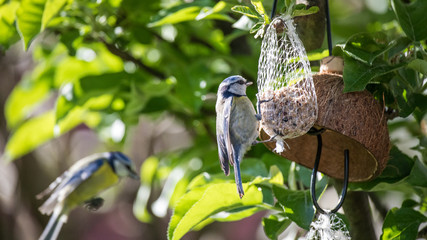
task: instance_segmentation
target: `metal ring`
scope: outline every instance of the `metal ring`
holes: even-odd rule
[[[344,158],[345,162],[344,169],[344,182],[338,205],[332,210],[325,210],[320,207],[317,201],[315,192],[316,178],[318,170],[322,148],[322,139],[321,134],[316,134],[318,142],[318,144],[315,162],[311,177],[311,183],[310,187],[313,204],[317,212],[323,214],[336,213],[341,207],[344,201],[347,191],[348,184],[349,168],[349,151],[348,149],[344,150]]]

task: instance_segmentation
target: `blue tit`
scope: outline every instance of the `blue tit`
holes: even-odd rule
[[[37,195],[39,199],[49,194],[50,196],[39,209],[42,214],[52,215],[47,225],[39,239],[56,239],[62,226],[67,220],[67,216],[71,210],[80,205],[87,204],[90,209],[98,209],[102,204],[104,200],[96,197],[100,192],[117,183],[121,177],[129,177],[139,179],[132,162],[129,158],[122,153],[118,152],[105,152],[91,155],[76,162],[72,167],[57,178],[54,182],[50,184],[48,188],[41,193]]]
[[[222,169],[227,176],[229,173],[229,162],[234,168],[235,180],[238,193],[241,199],[244,194],[241,177],[240,168],[240,164],[244,154],[248,151],[252,144],[256,141],[259,116],[256,112],[251,102],[246,95],[246,88],[253,83],[240,76],[231,76],[222,81],[219,87],[217,95],[216,110],[217,117],[216,120],[216,129],[219,158]]]

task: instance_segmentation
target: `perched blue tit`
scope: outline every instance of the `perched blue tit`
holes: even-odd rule
[[[129,158],[122,153],[118,152],[105,152],[91,155],[76,162],[72,167],[57,178],[54,182],[50,184],[48,188],[41,193],[37,195],[39,199],[50,193],[50,196],[39,209],[42,214],[52,215],[47,225],[39,239],[56,239],[62,226],[67,220],[67,216],[71,210],[80,205],[87,204],[89,209],[95,210],[102,206],[103,199],[96,197],[97,194],[115,184],[123,177],[129,177],[139,179],[132,162]]]
[[[216,129],[219,158],[222,170],[228,177],[229,171],[229,162],[234,168],[235,180],[238,193],[241,199],[244,194],[241,177],[240,168],[240,163],[244,155],[256,140],[257,136],[257,131],[259,116],[256,112],[251,102],[246,95],[246,88],[253,83],[240,76],[231,76],[222,81],[219,87],[217,95],[216,110],[217,117],[216,120]]]

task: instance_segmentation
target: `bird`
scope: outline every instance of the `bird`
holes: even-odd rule
[[[256,141],[257,135],[258,123],[261,118],[259,114],[256,113],[252,103],[246,95],[246,88],[253,83],[249,82],[241,76],[235,75],[227,78],[222,81],[218,89],[216,107],[216,130],[219,158],[222,169],[227,177],[229,174],[229,163],[234,167],[234,172],[237,189],[240,198],[244,197],[244,192],[242,184],[240,169],[240,163],[244,155]]]
[[[130,177],[135,179],[139,179],[132,162],[127,156],[120,152],[106,152],[93,154],[79,160],[53,182],[42,192],[35,197],[40,199],[50,194],[47,200],[39,207],[39,211],[43,214],[52,215],[39,240],[56,239],[62,226],[67,220],[69,212],[80,205],[85,205],[91,210],[96,210],[101,207],[103,203],[103,199],[96,196],[101,192],[117,183],[122,177]]]

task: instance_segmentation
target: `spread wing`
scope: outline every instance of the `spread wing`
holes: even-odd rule
[[[99,158],[94,160],[83,166],[79,169],[73,172],[71,170],[64,173],[59,181],[62,181],[58,185],[58,179],[54,182],[57,188],[53,192],[51,196],[47,199],[39,209],[43,214],[50,214],[55,207],[57,203],[61,202],[71,193],[84,181],[87,179],[103,165],[105,160],[104,158]]]
[[[223,121],[222,125],[217,126],[217,138],[219,157],[222,169],[226,175],[229,175],[229,163],[234,164],[233,157],[233,149],[231,144],[230,135],[230,130],[229,132],[230,127],[231,109],[233,101],[233,97],[225,98],[224,102],[223,115],[223,119],[217,119],[217,121]]]

